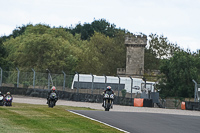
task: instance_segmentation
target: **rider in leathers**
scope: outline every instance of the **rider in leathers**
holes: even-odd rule
[[[103,96],[108,93],[109,94],[113,94],[114,96],[114,92],[111,88],[111,86],[107,86],[106,90],[103,91]],[[113,99],[111,103],[111,108],[113,108]],[[103,101],[102,107],[104,107],[104,103]],[[104,99],[103,100],[104,102]]]
[[[49,98],[50,94],[54,92],[54,94],[55,92],[57,96],[57,94],[56,87],[54,85],[48,93],[47,98],[47,105],[49,102]]]

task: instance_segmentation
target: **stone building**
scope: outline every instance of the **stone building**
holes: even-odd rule
[[[126,76],[139,77],[143,77],[144,73],[144,51],[145,47],[147,44],[147,36],[145,35],[127,35],[129,36],[125,36],[126,54],[126,68],[118,68],[117,70],[117,74],[120,76]]]

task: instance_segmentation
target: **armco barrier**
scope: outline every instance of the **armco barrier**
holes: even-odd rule
[[[185,106],[186,110],[200,110],[200,102],[197,102],[185,101]]]
[[[90,102],[101,103],[103,102],[103,96],[99,94],[93,94],[82,93],[78,93],[63,91],[57,90],[59,99],[62,99],[72,101]],[[0,91],[4,94],[9,91],[11,94],[16,95],[22,95],[36,97],[46,98],[47,97],[48,89],[40,89],[24,88],[6,87],[0,87]],[[139,105],[139,103],[135,101],[137,101],[138,98],[126,98],[115,96],[114,102],[113,103],[115,104],[128,106],[136,106],[149,107],[153,107],[153,100],[151,99],[143,99],[142,105]],[[134,102],[136,102],[135,105],[134,104]],[[139,99],[141,99],[140,97]],[[190,108],[189,106],[188,108]],[[186,108],[187,110],[187,107]]]
[[[90,102],[102,103],[103,101],[103,96],[99,94],[94,94],[80,93],[76,93],[64,91],[57,90],[59,99],[62,99],[72,101]],[[40,89],[24,88],[6,87],[0,87],[0,91],[4,94],[9,91],[13,95],[20,95],[36,97],[47,98],[48,90],[49,89]],[[115,104],[129,106],[133,106],[133,98],[131,101],[131,98],[124,98],[115,96],[114,102],[113,103]]]
[[[143,107],[154,107],[153,100],[151,99],[144,99]]]
[[[6,92],[10,92],[11,94],[18,95],[26,95],[27,89],[28,88],[21,88],[7,87],[0,87],[0,90],[2,94],[6,94]]]

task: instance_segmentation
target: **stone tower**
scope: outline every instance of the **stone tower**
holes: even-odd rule
[[[145,35],[128,35],[130,36],[125,36],[125,43],[127,51],[126,56],[126,76],[130,75],[135,76],[143,76],[144,72],[144,49],[147,44],[147,36]]]
[[[126,54],[126,69],[124,68],[117,68],[117,74],[121,76],[126,76],[139,77],[143,77],[144,73],[144,51],[145,47],[147,44],[147,36],[145,35],[127,35],[129,36],[125,36]]]

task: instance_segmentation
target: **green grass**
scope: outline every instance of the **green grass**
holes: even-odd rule
[[[13,106],[11,107],[0,106],[0,132],[3,133],[68,133],[66,132],[75,133],[111,133],[116,132],[114,133],[120,132],[120,131],[105,125],[74,114],[67,111],[65,110],[92,110],[89,108],[72,107],[66,106],[55,106],[54,108],[50,108],[49,109],[47,105],[35,105],[31,104],[13,103]]]

